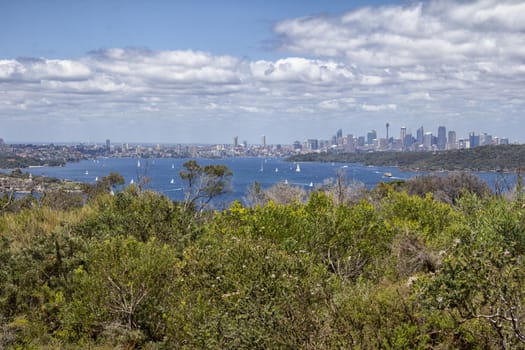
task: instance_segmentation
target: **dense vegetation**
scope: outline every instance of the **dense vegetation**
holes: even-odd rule
[[[381,152],[359,153],[312,153],[290,157],[288,160],[293,161],[345,162],[350,163],[361,163],[366,165],[387,166],[398,166],[404,169],[414,170],[414,169],[434,171],[441,170],[503,171],[517,171],[525,167],[525,145],[501,145],[497,146],[485,146],[468,149],[455,150],[436,152]]]
[[[187,163],[187,170],[180,174],[201,187],[192,190],[184,203],[173,202],[163,196],[133,185],[110,194],[120,179],[115,173],[96,188],[90,188],[82,205],[67,206],[69,194],[64,192],[45,201],[24,199],[23,205],[4,201],[0,218],[0,348],[92,349],[135,348],[162,349],[265,349],[269,348],[306,349],[372,348],[399,349],[435,348],[504,349],[525,347],[525,265],[525,201],[520,188],[505,197],[492,195],[481,182],[466,174],[442,181],[430,176],[403,183],[381,184],[370,191],[339,178],[308,194],[303,203],[299,192],[290,187],[262,190],[256,183],[250,193],[257,204],[251,207],[238,202],[222,212],[207,210],[206,199],[224,193],[230,174],[228,169]]]
[[[12,155],[0,154],[0,169],[5,169],[26,168],[30,166],[57,166],[64,165],[66,162],[59,160],[41,160],[36,158],[30,157],[24,157],[16,155]]]

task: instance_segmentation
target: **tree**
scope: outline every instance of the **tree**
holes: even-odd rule
[[[111,172],[108,176],[104,177],[99,181],[94,184],[83,184],[83,190],[87,195],[89,199],[93,199],[102,193],[110,193],[115,190],[117,186],[124,185],[125,181],[122,175],[114,172]]]
[[[180,177],[188,182],[184,203],[185,209],[194,208],[199,212],[209,205],[212,199],[226,193],[231,192],[231,178],[233,174],[227,166],[223,165],[207,165],[203,167],[198,164],[196,160],[189,160],[182,165],[187,169],[179,171]]]
[[[87,335],[104,338],[111,342],[125,345],[132,349],[144,341],[158,341],[162,339],[167,328],[165,314],[169,299],[174,291],[173,281],[177,274],[177,259],[173,248],[154,239],[144,243],[131,237],[115,237],[93,245],[87,253],[83,264],[74,271],[73,281],[74,291],[72,300],[63,314],[63,326],[58,334],[76,341]]]

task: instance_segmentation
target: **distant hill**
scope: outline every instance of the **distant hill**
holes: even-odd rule
[[[26,168],[32,166],[59,166],[65,164],[65,161],[55,160],[42,160],[30,157],[23,157],[15,155],[10,155],[0,154],[0,169],[7,169]]]
[[[470,149],[466,149],[436,152],[382,152],[360,153],[313,153],[293,156],[287,159],[294,162],[301,161],[360,163],[367,165],[384,166],[397,166],[405,170],[425,170],[429,171],[448,170],[497,171],[514,171],[525,168],[525,145],[500,145],[496,146],[483,146]]]

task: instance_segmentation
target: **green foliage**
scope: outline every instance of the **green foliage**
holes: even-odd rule
[[[198,164],[196,160],[189,160],[182,165],[187,169],[180,171],[180,176],[182,180],[186,180],[188,184],[185,196],[185,206],[189,208],[195,208],[199,211],[205,208],[210,202],[214,198],[218,196],[231,191],[231,178],[233,174],[229,168],[224,165],[207,165],[203,167]]]
[[[95,349],[126,348],[175,349],[254,349],[279,348],[302,349],[429,349],[505,349],[525,347],[525,293],[522,287],[525,282],[525,208],[521,200],[463,192],[452,201],[443,201],[433,193],[411,195],[403,183],[379,185],[376,189],[350,197],[340,185],[325,191],[321,188],[310,193],[308,200],[279,203],[270,199],[250,208],[236,202],[226,211],[198,211],[198,205],[173,202],[159,194],[130,186],[111,195],[110,190],[119,183],[117,176],[81,207],[71,207],[61,193],[15,211],[4,211],[0,217],[0,348]],[[208,174],[220,182],[228,177],[226,169],[200,167],[196,162],[187,164],[186,180],[197,186],[201,175]]]
[[[197,245],[186,251],[181,266],[181,278],[177,283],[181,289],[172,305],[176,308],[172,312],[170,321],[172,338],[170,340],[173,348],[232,348],[255,349],[280,348],[315,348],[323,342],[321,335],[322,327],[321,317],[327,297],[326,279],[327,275],[323,267],[315,263],[308,253],[291,254],[261,238],[241,238],[227,234],[209,236]]]
[[[314,153],[292,156],[287,160],[293,162],[315,161],[330,162],[363,163],[367,165],[386,166],[397,166],[407,169],[414,169],[432,171],[448,170],[453,171],[459,170],[463,171],[467,170],[478,171],[517,171],[523,168],[523,160],[525,157],[525,145],[500,145],[496,146],[487,146],[477,147],[470,149],[465,149],[436,152],[380,152],[358,153]]]
[[[171,243],[181,249],[198,236],[201,228],[195,226],[193,214],[184,209],[182,205],[173,202],[163,195],[150,191],[141,191],[135,186],[129,186],[121,192],[117,192],[114,196],[108,195],[99,196],[93,205],[97,208],[92,215],[75,226],[74,230],[84,237],[102,239],[113,236],[133,236],[144,243],[154,237],[162,241]]]
[[[166,314],[173,289],[172,282],[177,274],[177,263],[176,254],[170,246],[154,240],[141,242],[133,238],[125,238],[115,237],[96,244],[88,251],[82,264],[73,273],[73,293],[71,301],[62,316],[64,324],[58,332],[61,337],[77,341],[87,335],[95,339],[100,338],[116,345],[137,346],[146,340],[155,341],[162,340],[166,333]]]
[[[451,172],[447,176],[431,175],[420,176],[407,180],[404,187],[409,194],[424,196],[431,192],[435,198],[447,203],[455,204],[463,195],[470,194],[474,194],[482,198],[486,197],[491,195],[491,190],[486,182],[483,181],[478,177],[472,174],[463,172]]]

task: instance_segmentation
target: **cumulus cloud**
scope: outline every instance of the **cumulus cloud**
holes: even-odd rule
[[[279,124],[279,130],[294,129],[300,122],[311,137],[322,137],[325,128],[342,127],[356,135],[388,119],[393,125],[405,125],[414,120],[419,124],[434,124],[451,121],[470,125],[481,117],[508,120],[515,125],[519,124],[525,105],[522,89],[525,84],[525,8],[523,1],[501,0],[460,1],[435,0],[426,2],[410,2],[406,5],[367,7],[334,16],[318,16],[288,19],[276,24],[274,28],[282,58],[271,60],[254,60],[193,50],[176,50],[156,51],[132,48],[115,48],[93,51],[78,59],[56,59],[36,58],[0,59],[0,113],[14,120],[34,115],[41,119],[66,120],[74,117],[77,123],[108,119],[120,125],[156,126],[164,131],[175,125],[194,125],[196,129],[213,129],[209,135],[227,134],[230,126],[241,122],[252,129],[265,128],[254,131],[254,135],[269,134]]]
[[[378,105],[362,104],[361,107],[364,111],[376,112],[380,111],[391,110],[396,110],[398,105],[394,104]]]
[[[91,74],[90,68],[83,63],[71,60],[52,60],[28,58],[14,60],[0,60],[0,81],[11,81],[36,82],[44,80],[75,81],[87,79]]]
[[[281,39],[280,46],[282,50],[328,57],[340,57],[352,62],[368,66],[391,67],[403,67],[418,64],[453,64],[497,58],[512,61],[518,61],[524,58],[523,44],[525,36],[525,5],[522,1],[502,0],[487,0],[462,2],[445,0],[439,0],[426,3],[414,3],[404,6],[367,7],[338,16],[297,18],[283,21],[274,26]]]

